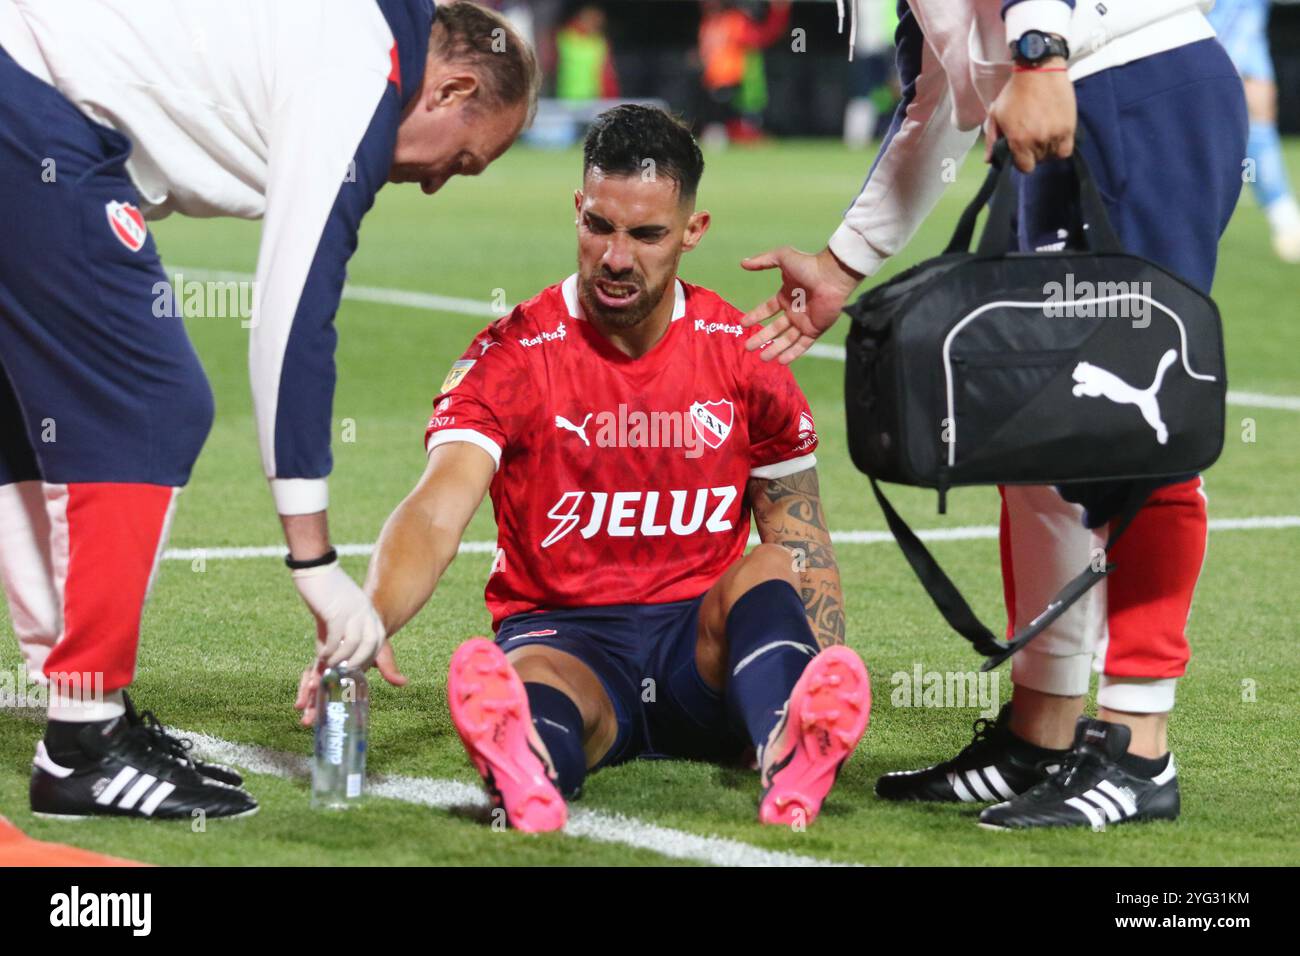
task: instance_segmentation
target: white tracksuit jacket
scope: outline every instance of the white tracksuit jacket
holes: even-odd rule
[[[262,460],[280,514],[312,513],[326,508],[335,346],[334,318],[361,219],[387,178],[402,107],[420,89],[434,11],[433,0],[0,0],[0,45],[25,69],[56,87],[87,116],[126,135],[134,147],[127,168],[148,219],[175,213],[198,217],[227,216],[264,220],[252,307],[249,365]]]

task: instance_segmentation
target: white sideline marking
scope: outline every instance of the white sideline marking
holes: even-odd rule
[[[426,310],[499,319],[510,311],[498,311],[489,302],[392,288],[357,285],[349,283],[344,286],[341,296],[345,299]],[[1300,411],[1300,396],[1283,396],[1230,390],[1226,395],[1229,404],[1247,407]],[[200,280],[225,281],[250,281],[256,277],[250,273],[177,266],[170,267],[169,275],[180,273]],[[807,356],[839,361],[845,361],[844,346],[815,342],[806,352]]]
[[[1231,391],[1227,392],[1227,403],[1252,407],[1300,411],[1300,397],[1272,395],[1259,393]]]
[[[282,545],[200,548],[173,548],[164,550],[163,559],[189,561],[200,559],[209,560],[232,559],[283,558],[286,548]],[[373,552],[374,544],[342,544],[334,546],[340,556],[368,556]],[[496,542],[482,541],[465,541],[460,544],[459,553],[493,553],[496,549]]]
[[[841,345],[836,345],[825,343],[814,343],[806,351],[807,356],[834,360],[845,361],[846,357],[845,347]]]
[[[267,558],[282,558],[285,552],[284,545],[169,549],[164,552],[164,560],[192,561],[197,559],[214,560]],[[1283,529],[1300,527],[1300,515],[1282,515],[1239,518],[1212,519],[1208,523],[1210,531]],[[997,539],[998,527],[994,525],[982,525],[917,530],[917,536],[924,541],[955,541]],[[848,545],[889,543],[894,540],[890,532],[874,530],[833,531],[831,535],[833,544]],[[337,553],[344,556],[368,556],[373,552],[374,544],[336,544]],[[467,541],[460,544],[459,553],[495,553],[495,541]],[[750,535],[749,546],[759,544],[757,535]]]
[[[510,311],[500,312],[489,303],[476,300],[412,291],[359,285],[346,283],[341,296],[346,299],[419,309],[493,318],[500,318]],[[169,278],[178,273],[191,278],[223,282],[238,282],[255,280],[255,275],[250,273],[176,266],[168,269]]]
[[[692,834],[612,813],[572,807],[565,835],[648,850],[664,856],[722,866],[839,866],[846,865],[798,854],[766,850],[730,839]],[[236,765],[251,772],[289,779],[301,779],[311,776],[307,757],[229,741],[204,734],[171,728],[172,732],[192,740],[195,754],[208,760]],[[444,810],[456,807],[487,807],[487,798],[479,787],[455,780],[375,775],[366,784],[371,795]]]

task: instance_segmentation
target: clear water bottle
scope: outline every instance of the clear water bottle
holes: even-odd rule
[[[331,809],[344,809],[357,804],[362,796],[364,788],[369,706],[368,685],[364,674],[342,667],[330,667],[322,675],[318,691],[315,730],[315,748],[312,777],[312,807]]]

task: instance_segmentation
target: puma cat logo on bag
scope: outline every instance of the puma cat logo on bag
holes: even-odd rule
[[[1153,382],[1147,389],[1139,389],[1129,384],[1110,371],[1085,361],[1078,362],[1072,374],[1076,384],[1071,391],[1075,397],[1105,397],[1118,404],[1136,404],[1146,422],[1155,430],[1157,442],[1163,445],[1168,442],[1168,430],[1161,416],[1157,396],[1167,370],[1177,358],[1177,350],[1169,349],[1160,358]]]

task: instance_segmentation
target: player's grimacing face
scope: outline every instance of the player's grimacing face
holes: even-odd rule
[[[695,247],[708,229],[709,213],[695,212],[691,201],[681,201],[677,184],[668,177],[643,177],[639,175],[606,175],[597,167],[585,175],[583,188],[575,193],[579,270],[579,294],[584,310],[610,328],[629,329],[641,323],[661,302],[676,276],[681,254]]]

